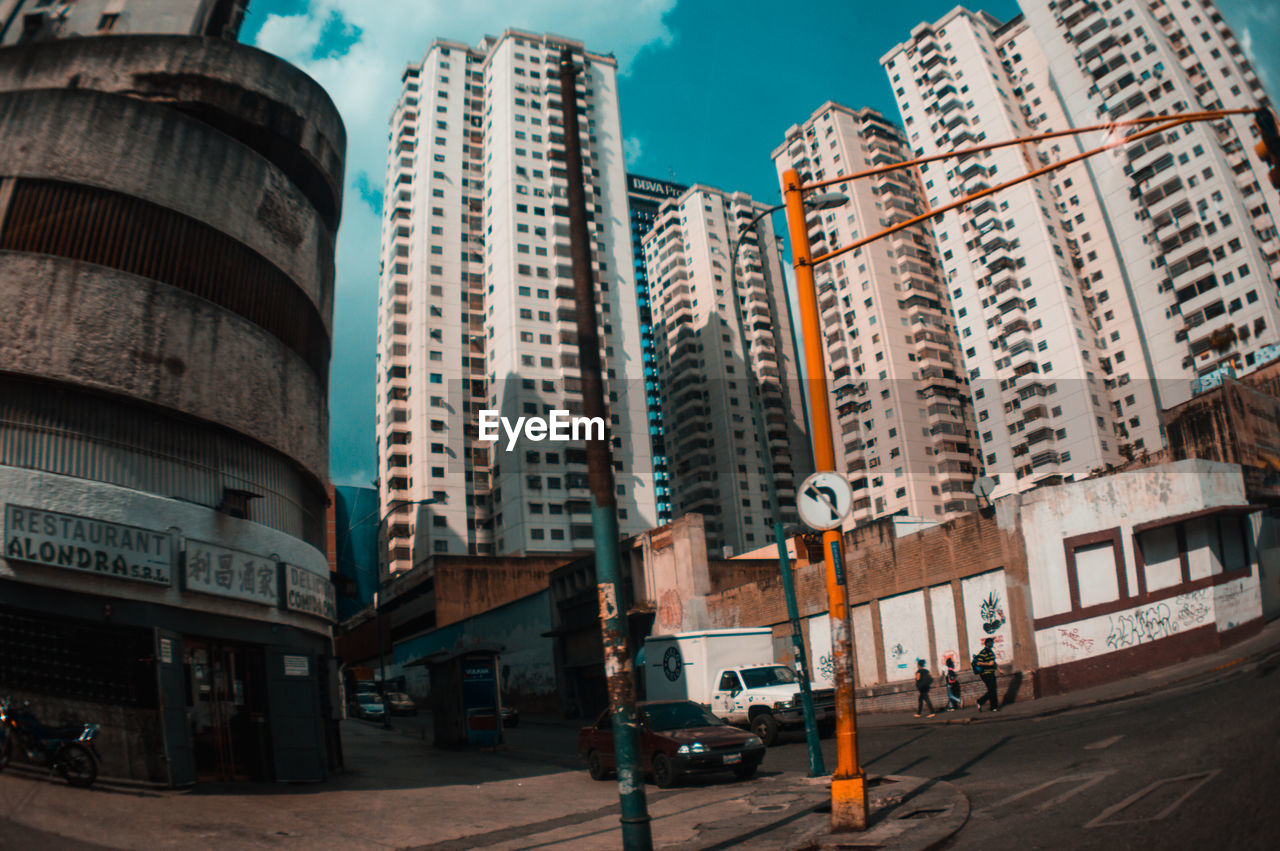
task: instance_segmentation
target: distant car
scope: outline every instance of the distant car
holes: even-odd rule
[[[386,696],[386,701],[389,711],[394,715],[417,715],[417,708],[414,702],[406,693],[400,692],[389,692]]]
[[[356,695],[354,711],[357,717],[369,720],[383,720],[386,716],[386,707],[380,695],[374,692],[361,692]]]
[[[501,710],[503,727],[512,728],[518,727],[519,723],[519,713],[517,709],[506,705],[502,705]]]
[[[637,704],[641,769],[652,774],[655,784],[664,788],[673,786],[683,775],[730,770],[738,780],[749,780],[755,774],[765,755],[765,746],[758,736],[727,724],[715,716],[705,707],[691,701],[650,701]],[[592,726],[581,728],[578,738],[578,751],[593,779],[604,780],[616,768],[611,717],[606,710]]]

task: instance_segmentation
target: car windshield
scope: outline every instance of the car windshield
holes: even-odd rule
[[[706,726],[720,726],[724,723],[700,705],[692,702],[678,702],[652,705],[643,707],[644,720],[651,730],[659,731]]]
[[[381,702],[379,698],[376,694],[368,693],[358,695],[357,699],[360,704],[378,704]]]
[[[408,696],[404,693],[394,692],[388,695],[389,699],[393,701],[403,702],[409,700]]]
[[[756,668],[741,669],[740,673],[745,685],[748,689],[796,683],[797,679],[796,675],[792,669],[783,665],[775,665]]]

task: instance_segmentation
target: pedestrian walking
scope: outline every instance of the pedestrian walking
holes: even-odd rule
[[[999,707],[996,678],[996,663],[993,649],[994,639],[989,637],[984,640],[984,649],[974,656],[972,662],[974,671],[980,678],[986,687],[986,693],[977,701],[980,712],[985,702],[992,713],[998,711]]]
[[[928,717],[934,717],[936,713],[930,701],[929,693],[933,677],[926,667],[924,659],[917,659],[918,666],[915,674],[915,678],[918,695],[918,702],[917,713],[913,716],[918,718],[927,706],[928,712]]]
[[[946,669],[944,673],[944,679],[948,702],[944,711],[951,711],[961,709],[961,702],[960,687],[953,657],[947,657],[946,662]]]

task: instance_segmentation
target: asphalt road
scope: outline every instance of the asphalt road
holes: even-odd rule
[[[996,849],[1011,847],[1034,849],[1200,848],[1225,849],[1276,848],[1280,831],[1280,669],[1251,667],[1139,698],[1037,718],[1000,718],[963,710],[948,717],[975,717],[972,724],[921,723],[903,727],[866,728],[859,733],[860,755],[868,774],[908,774],[945,779],[959,786],[970,798],[972,809],[968,823],[946,847]],[[802,739],[770,749],[765,769],[807,772],[807,752]],[[827,771],[835,768],[834,741],[823,740]]]

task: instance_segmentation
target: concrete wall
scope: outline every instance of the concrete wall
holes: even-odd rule
[[[547,588],[551,572],[572,559],[564,556],[543,556],[500,558],[460,557],[437,557],[435,564],[435,600],[437,624],[443,626],[469,618]]]
[[[228,41],[159,35],[138,35],[28,43],[7,49],[0,71],[0,91],[75,88],[158,102],[196,116],[267,157],[304,192],[333,231],[340,217],[346,133],[339,113],[325,90],[299,69],[265,51]]]
[[[498,662],[504,702],[529,711],[556,710],[556,676],[554,660],[554,639],[542,635],[551,629],[549,592],[545,589],[397,644],[387,672],[388,679],[404,674],[410,695],[424,703],[430,695],[430,683],[426,667],[409,664],[438,651],[463,649],[475,645],[497,645],[502,647]]]
[[[913,681],[916,658],[924,658],[932,671],[939,671],[948,655],[957,660],[957,668],[968,671],[968,658],[980,648],[980,639],[995,634],[1001,646],[1001,664],[1022,671],[1035,666],[1031,648],[1025,560],[1015,499],[1002,502],[994,511],[971,514],[928,529],[899,537],[890,519],[846,532],[845,557],[855,654],[855,681],[863,689]],[[713,593],[706,601],[713,627],[773,625],[776,637],[790,634],[781,582],[775,575]],[[821,562],[810,564],[808,547],[792,546],[797,597],[815,681],[824,686],[832,685],[828,604]]]
[[[1212,461],[1188,460],[1069,484],[1024,495],[1021,516],[1027,546],[1037,657],[1037,692],[1051,692],[1084,686],[1209,652],[1260,627],[1263,611],[1258,566],[1262,517],[1248,509],[1241,467]]]

